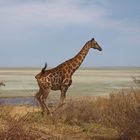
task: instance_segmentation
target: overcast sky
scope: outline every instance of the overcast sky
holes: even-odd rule
[[[72,57],[77,53],[78,53],[85,43],[89,40],[94,37],[98,43],[103,47],[103,51],[101,52],[91,49],[84,62],[82,66],[86,67],[88,66],[92,67],[97,66],[140,66],[140,0],[0,0],[0,67],[42,67],[47,60],[48,66],[53,67],[66,60]]]

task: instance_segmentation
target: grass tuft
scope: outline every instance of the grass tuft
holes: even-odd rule
[[[6,106],[0,106],[0,140],[49,140],[47,139],[56,140],[71,139],[78,140],[76,139],[83,140],[87,139],[104,140],[140,140],[140,90],[132,89],[130,90],[122,90],[117,93],[113,93],[106,97],[96,97],[81,99],[69,100],[63,107],[59,109],[54,113],[52,117],[48,116],[42,117],[40,110],[38,106],[34,111],[31,106],[22,107]],[[19,108],[19,116],[17,113],[15,114],[11,111],[18,112]]]

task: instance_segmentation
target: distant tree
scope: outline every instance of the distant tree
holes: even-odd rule
[[[0,82],[0,87],[3,86],[7,86],[2,82]]]
[[[131,76],[134,82],[134,83],[139,84],[140,84],[140,80],[137,76],[137,79],[135,76]],[[139,75],[139,77],[140,77],[140,76]]]

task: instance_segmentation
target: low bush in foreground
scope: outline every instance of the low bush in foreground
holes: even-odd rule
[[[122,90],[116,94],[116,93],[112,94],[111,93],[109,97],[98,97],[95,99],[80,100],[75,102],[75,101],[68,102],[67,105],[61,109],[53,116],[55,121],[60,121],[66,123],[73,124],[77,124],[79,125],[83,123],[88,123],[95,122],[99,124],[101,124],[109,128],[112,128],[118,132],[118,136],[124,140],[139,139],[140,139],[140,91],[132,89],[133,90],[128,91]]]
[[[123,139],[124,140],[131,140],[135,139],[136,140],[140,139],[140,91],[137,91],[137,92],[132,89],[131,91],[127,92],[123,91],[123,90],[121,91],[117,94],[111,94],[107,102],[108,102],[107,105],[102,112],[103,113],[102,122],[104,124],[109,127],[112,127],[117,130],[119,137]]]
[[[118,93],[111,94],[107,97],[95,97],[83,99],[68,100],[66,104],[55,112],[52,117],[48,116],[42,117],[39,108],[35,111],[34,110],[27,111],[26,115],[15,115],[17,114],[11,116],[12,108],[0,106],[0,140],[17,140],[15,139],[22,140],[45,140],[49,139],[53,140],[74,139],[84,140],[88,139],[103,140],[140,140],[140,91],[132,89],[133,90],[126,91],[122,90]],[[29,106],[28,106],[24,108],[33,108]]]

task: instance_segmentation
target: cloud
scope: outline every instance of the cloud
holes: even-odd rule
[[[43,59],[49,58],[52,62],[52,64],[61,57],[72,56],[72,52],[81,45],[81,41],[87,39],[94,34],[95,38],[100,41],[104,51],[100,57],[104,57],[103,65],[109,63],[108,60],[112,61],[112,64],[118,64],[123,61],[118,62],[118,53],[121,59],[127,62],[132,59],[133,61],[138,63],[136,57],[139,58],[139,53],[140,39],[140,27],[139,29],[140,22],[139,9],[139,0],[137,3],[132,1],[127,2],[127,3],[121,0],[116,1],[108,0],[11,0],[0,0],[0,50],[1,54],[0,56],[2,60],[5,60],[5,63],[11,62],[11,66],[15,60],[23,60],[23,62],[30,64],[25,58],[25,54],[31,60],[41,63]],[[58,56],[54,56],[49,52],[57,52]],[[65,52],[63,56],[61,56],[62,52]],[[132,53],[135,54],[131,59]],[[6,47],[10,47],[9,48],[8,52]],[[126,57],[123,56],[127,53]],[[72,40],[71,42],[69,38]]]
[[[92,26],[95,28],[100,28],[104,29],[109,28],[122,28],[126,27],[124,23],[124,20],[115,18],[112,18],[111,13],[113,13],[110,9],[110,1],[108,0],[93,0],[95,1],[89,0],[90,1],[82,0],[30,0],[12,0],[14,1],[6,0],[1,0],[0,3],[0,28],[5,31],[4,29],[11,30],[16,30],[18,31],[29,27],[38,26],[44,26],[49,28],[52,27],[67,26],[71,25],[82,26]]]
[[[31,28],[47,28],[51,29],[52,28],[58,30],[61,25],[62,28],[62,26],[66,28],[72,25],[83,28],[89,27],[93,29],[95,29],[107,31],[113,31],[117,30],[118,32],[122,32],[122,31],[129,34],[130,32],[134,34],[137,32],[139,32],[137,28],[139,25],[132,26],[137,22],[131,22],[129,18],[125,17],[126,18],[120,18],[116,16],[114,16],[114,11],[109,7],[112,7],[112,4],[110,0],[93,0],[95,1],[89,0],[38,0],[12,0],[14,1],[8,0],[0,0],[0,38],[11,38],[15,36],[17,39],[19,34],[27,37],[26,32]],[[120,11],[122,10],[121,8]]]
[[[114,13],[115,5],[118,9],[119,7],[120,5],[118,5],[109,0],[93,0],[95,1],[89,0],[38,0],[11,0],[0,0],[0,26],[3,27],[1,26],[6,27],[4,26],[10,27],[27,26],[38,25],[49,26],[70,25],[92,25],[95,27],[100,28],[109,28],[113,27],[117,28],[121,27],[125,27],[126,23],[124,23],[124,19],[120,18],[118,18],[113,15]],[[121,8],[123,8],[124,4],[123,2],[123,6],[121,5]],[[127,8],[126,4],[124,8]],[[120,10],[119,12],[123,9],[119,9]],[[111,8],[114,7],[114,9]]]
[[[6,0],[0,0],[0,31],[1,29],[0,36],[0,40],[6,41],[7,39],[9,40],[13,40],[17,41],[26,38],[30,32],[33,37],[33,32],[40,28],[48,29],[52,29],[58,30],[62,27],[67,28],[70,26],[80,27],[84,27],[84,28],[93,26],[95,28],[101,27],[108,26],[110,21],[106,21],[105,17],[107,13],[106,9],[102,7],[98,3],[90,1],[82,0],[29,0],[12,0],[14,1]]]
[[[31,1],[31,0],[28,2],[20,2],[20,3],[16,1],[15,2],[14,4],[9,4],[5,2],[5,6],[1,7],[0,10],[0,16],[1,20],[0,24],[9,24],[9,23],[13,25],[22,24],[28,25],[33,24],[56,25],[59,24],[67,25],[68,24],[87,24],[94,23],[96,26],[100,24],[102,19],[106,13],[104,9],[102,9],[96,5],[88,5],[88,3],[84,6],[79,0],[75,2],[74,0],[70,1],[71,0],[66,1],[62,0],[46,1],[47,2],[41,1]],[[3,4],[1,5],[4,5],[4,1]]]

